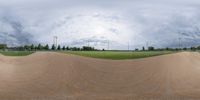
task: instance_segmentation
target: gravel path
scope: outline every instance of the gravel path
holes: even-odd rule
[[[40,52],[24,57],[7,57],[0,55],[0,100],[200,100],[200,53],[195,53],[185,52],[141,59],[127,60],[109,60],[97,59],[65,54],[46,52]]]

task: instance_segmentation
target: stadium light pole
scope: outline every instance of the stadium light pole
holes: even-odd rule
[[[107,41],[107,48],[109,51],[110,47],[110,43],[108,39]]]
[[[87,42],[89,48],[90,45],[89,40]]]
[[[53,38],[53,43],[55,46],[56,48],[57,46],[57,42],[58,38],[59,37],[55,36]]]
[[[146,45],[147,50],[148,49],[148,45],[149,45],[147,40]]]
[[[181,38],[180,37],[178,38],[179,42],[179,50],[181,47]]]
[[[178,37],[179,45],[179,49],[183,48],[182,47],[182,36],[181,38],[182,34],[183,33],[179,32],[179,39]]]
[[[129,49],[130,45],[128,40],[128,52],[130,49],[130,47]]]
[[[53,36],[53,45],[55,45],[55,36]]]
[[[98,47],[98,41],[96,41],[94,45],[95,48],[99,48]],[[95,46],[96,46],[97,47],[95,47]]]

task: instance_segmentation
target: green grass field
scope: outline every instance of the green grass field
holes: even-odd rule
[[[35,52],[27,51],[0,51],[0,54],[7,56],[26,56],[31,54]]]
[[[96,58],[107,59],[119,60],[122,59],[133,59],[149,57],[161,55],[173,53],[175,52],[169,51],[147,51],[137,52],[133,52],[117,51],[62,51],[62,53],[73,54],[83,56]],[[7,56],[26,56],[31,54],[35,52],[27,51],[0,51],[1,54]]]
[[[142,58],[156,56],[166,54],[175,53],[171,51],[150,51],[134,52],[127,52],[123,51],[125,52],[119,51],[66,51],[68,52],[63,52],[61,53],[66,53],[78,55],[83,56],[96,58],[109,59],[115,60],[126,59],[133,59]]]

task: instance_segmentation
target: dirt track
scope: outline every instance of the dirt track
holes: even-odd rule
[[[7,57],[0,55],[0,100],[141,100],[194,100],[192,99],[199,100],[200,98],[200,53],[192,53],[186,52],[166,55],[142,59],[130,60],[106,60],[89,58],[71,55],[68,55],[56,53],[39,52],[25,57]]]

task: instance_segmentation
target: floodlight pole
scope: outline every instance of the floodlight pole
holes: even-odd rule
[[[53,45],[55,45],[55,35],[53,38]]]
[[[128,50],[129,52],[129,47],[130,45],[128,40],[128,42]]]
[[[148,49],[148,45],[149,45],[147,41],[146,44],[147,49]]]
[[[107,46],[108,45],[107,47],[109,51],[110,46],[109,48],[110,44],[108,39],[107,43],[108,42]]]
[[[56,47],[58,47],[57,41],[58,37],[57,36],[55,37],[56,41]]]
[[[56,36],[54,36],[53,41],[55,43],[52,43],[56,46],[54,47],[57,47],[57,41],[58,37]]]
[[[89,48],[89,39],[87,42]]]
[[[96,41],[94,48],[96,46],[97,49],[98,45],[98,41]]]
[[[180,37],[178,38],[179,42],[179,50],[181,47],[181,38]]]
[[[184,33],[179,32],[179,39],[178,37],[179,43],[179,49],[183,48],[182,47],[182,37],[180,36]]]

